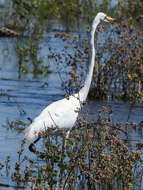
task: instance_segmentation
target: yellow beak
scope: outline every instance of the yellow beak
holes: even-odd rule
[[[115,19],[109,16],[106,16],[106,19],[110,22],[116,21],[115,20]]]

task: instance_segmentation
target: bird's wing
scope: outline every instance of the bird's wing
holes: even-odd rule
[[[78,109],[79,109],[80,104],[78,99],[74,97],[71,96],[69,99],[64,98],[64,99],[57,101],[51,104],[45,108],[37,118],[35,118],[34,122],[39,121],[37,120],[42,120],[43,122],[46,126],[47,127],[57,126],[61,128],[67,128],[72,127],[76,120],[78,114],[79,113],[75,111]]]
[[[43,131],[48,128],[56,127],[63,128],[72,128],[77,118],[78,114],[79,113],[75,111],[80,108],[80,103],[78,99],[72,96],[70,96],[69,100],[65,98],[61,100],[55,102],[46,107],[40,114],[39,116],[35,118],[33,122],[28,128],[26,131],[26,135],[25,135],[27,139],[31,140],[38,135],[38,133]]]

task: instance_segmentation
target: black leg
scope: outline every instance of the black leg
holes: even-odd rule
[[[34,142],[29,145],[29,150],[34,153],[36,153],[36,149],[35,144],[39,141],[41,137],[38,137]]]
[[[45,158],[46,154],[41,152],[37,151],[35,145],[40,139],[42,137],[38,137],[34,142],[29,145],[29,149],[31,152],[35,154],[42,159]],[[49,158],[50,158],[50,157],[49,156]]]

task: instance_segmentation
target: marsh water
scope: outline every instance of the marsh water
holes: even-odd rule
[[[62,82],[59,76],[59,69],[60,67],[60,75],[64,77],[67,76],[68,71],[71,67],[67,65],[56,65],[56,63],[49,62],[48,63],[51,73],[44,76],[42,75],[35,76],[33,73],[25,74],[19,73],[18,64],[18,57],[16,53],[15,46],[17,42],[17,38],[0,38],[0,161],[4,162],[7,156],[10,156],[11,167],[15,167],[15,163],[17,160],[17,153],[20,148],[21,141],[24,137],[23,131],[12,127],[11,123],[15,121],[22,121],[28,124],[29,122],[28,117],[32,119],[38,115],[44,107],[53,102],[62,98],[64,98],[66,93],[62,87]],[[88,111],[89,115],[88,120],[96,120],[97,111],[103,106],[111,106],[113,110],[113,117],[115,121],[130,121],[138,123],[143,119],[143,104],[137,104],[132,107],[129,102],[113,101],[109,99],[105,101],[92,100],[88,99],[83,111],[85,112]],[[58,52],[62,51],[64,44],[66,43],[55,37],[56,31],[65,30],[65,28],[60,24],[54,21],[51,26],[56,29],[46,33],[43,40],[40,41],[40,45],[41,49],[38,55],[43,58],[43,61],[46,65],[47,63],[49,52],[49,46],[56,49]],[[130,134],[130,145],[135,148],[137,143],[142,141],[142,135],[135,131],[133,129]],[[3,175],[0,179],[0,183],[12,185],[11,174],[7,175]],[[77,35],[81,34],[82,38],[85,34],[80,31],[82,30],[76,30],[72,31],[72,35]],[[26,149],[25,154],[28,154],[32,159],[35,156]],[[16,189],[13,187],[5,187],[0,189]],[[80,64],[76,66],[80,71]]]

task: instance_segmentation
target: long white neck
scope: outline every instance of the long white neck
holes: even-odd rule
[[[99,22],[99,18],[98,20],[96,16],[93,22],[92,27],[90,34],[90,42],[89,40],[90,46],[90,55],[89,62],[90,66],[89,67],[89,71],[86,78],[84,85],[79,92],[79,96],[81,101],[85,101],[87,97],[91,83],[92,79],[94,66],[95,62],[95,53],[94,38],[95,31],[100,21]]]

